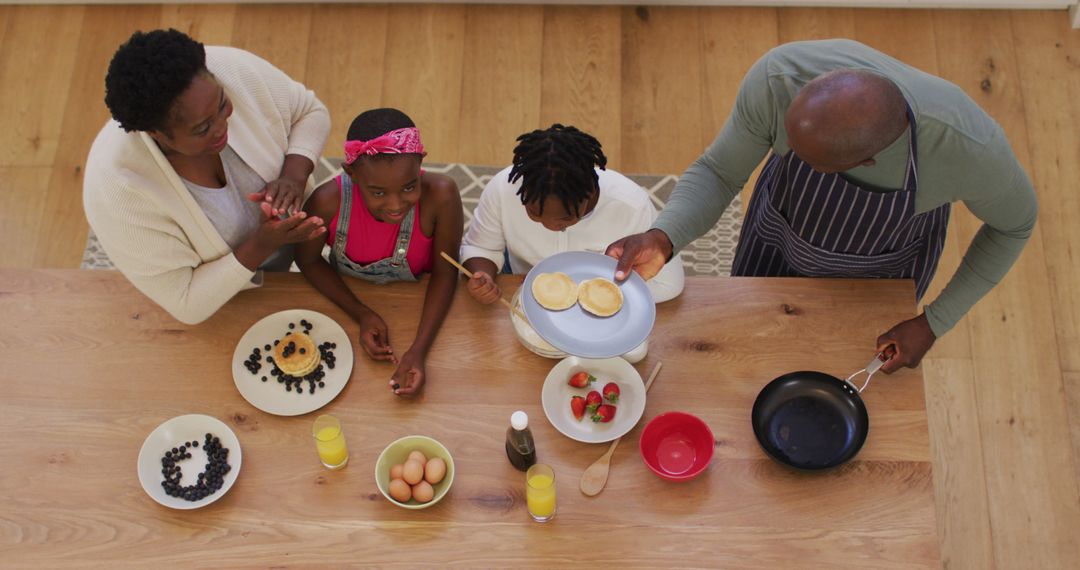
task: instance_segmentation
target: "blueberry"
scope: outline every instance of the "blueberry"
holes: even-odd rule
[[[300,348],[299,350],[300,354],[306,354],[306,349],[304,348]]]
[[[295,329],[295,326],[297,326],[293,323],[289,323],[288,327],[290,330]]]
[[[268,351],[272,350],[272,349],[271,345],[267,344],[266,346],[265,344],[264,350]]]

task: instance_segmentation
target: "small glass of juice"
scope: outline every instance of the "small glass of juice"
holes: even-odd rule
[[[556,489],[553,469],[547,464],[535,464],[526,471],[526,495],[528,511],[534,520],[538,522],[547,522],[555,516],[556,510]]]
[[[334,415],[320,415],[315,421],[312,428],[312,433],[321,462],[328,469],[339,469],[345,466],[349,457],[345,439],[340,421]]]

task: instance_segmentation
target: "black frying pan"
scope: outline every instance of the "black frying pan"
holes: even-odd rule
[[[865,441],[870,426],[866,408],[859,394],[869,384],[870,378],[885,362],[880,354],[864,368],[844,380],[821,372],[803,371],[786,374],[775,379],[765,386],[759,394],[752,408],[752,426],[758,442],[767,454],[780,463],[802,470],[823,470],[840,465],[856,455]],[[861,388],[856,388],[850,381],[864,371],[869,375]]]

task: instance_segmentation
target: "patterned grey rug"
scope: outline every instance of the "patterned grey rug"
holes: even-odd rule
[[[740,197],[736,196],[735,200],[710,232],[693,242],[679,254],[688,275],[729,276],[741,225],[743,208]],[[461,193],[465,216],[466,228],[472,219],[472,213],[487,182],[504,167],[475,166],[457,163],[447,164],[437,164],[425,163],[425,170],[449,175],[456,181]],[[648,192],[657,208],[663,208],[679,177],[672,175],[627,175]],[[113,265],[91,231],[88,238],[81,265],[82,269],[112,269]],[[316,182],[321,183],[339,174],[341,159],[323,157],[317,166],[314,175]]]

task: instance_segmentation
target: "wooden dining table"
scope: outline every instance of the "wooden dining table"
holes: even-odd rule
[[[357,325],[296,274],[266,274],[264,286],[239,293],[210,319],[194,327],[179,323],[113,271],[0,269],[0,566],[30,568],[96,567],[181,568],[401,566],[532,567],[912,568],[940,566],[922,373],[909,369],[877,377],[863,394],[872,426],[863,449],[850,463],[826,472],[798,472],[770,460],[755,441],[750,422],[751,407],[762,386],[790,370],[817,370],[844,378],[867,363],[880,333],[915,313],[913,286],[910,281],[691,277],[680,297],[658,306],[647,357],[635,366],[644,378],[659,360],[664,366],[648,396],[644,415],[614,454],[606,490],[592,498],[577,489],[583,471],[608,448],[567,439],[546,420],[541,404],[541,386],[556,361],[533,355],[518,342],[506,307],[474,303],[462,285],[426,362],[427,384],[417,398],[398,398],[387,385],[394,366],[370,360],[356,343]],[[356,356],[349,383],[335,399],[318,412],[292,417],[271,416],[248,404],[235,387],[230,366],[239,339],[255,322],[277,311],[297,308],[320,312],[339,322],[352,339]],[[230,425],[241,443],[243,461],[235,485],[218,500],[197,510],[172,510],[153,501],[140,486],[135,464],[144,439],[163,421],[190,413],[208,414]],[[373,470],[378,455],[392,440],[416,433],[442,442],[454,457],[456,476],[445,499],[425,510],[404,510],[382,497]],[[714,457],[704,474],[687,482],[664,481],[645,466],[637,448],[647,420],[673,409],[693,414],[706,421],[714,434]],[[526,509],[524,475],[509,464],[504,449],[505,431],[514,410],[527,411],[541,461],[554,467],[558,514],[544,525],[532,521]],[[415,332],[426,286],[410,282],[379,286],[349,279],[351,290],[386,319],[395,351],[406,351]],[[331,412],[342,420],[351,458],[344,469],[330,472],[319,463],[310,428],[319,412]],[[501,276],[498,281],[507,297],[521,284],[521,276]]]

